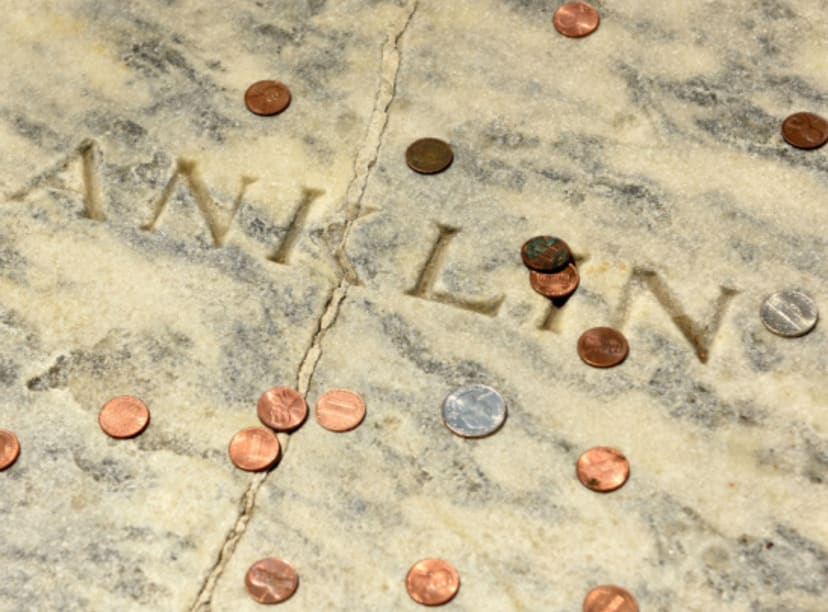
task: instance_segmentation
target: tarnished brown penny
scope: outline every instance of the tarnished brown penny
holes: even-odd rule
[[[290,564],[280,559],[272,557],[259,560],[252,565],[247,572],[245,579],[246,588],[251,597],[256,601],[263,604],[274,604],[284,602],[294,594],[298,587],[298,575]]]
[[[353,429],[361,423],[365,416],[366,411],[365,404],[360,395],[350,390],[336,389],[324,393],[317,401],[315,411],[316,417],[321,426],[331,431],[342,432]]]
[[[590,591],[585,598],[583,604],[583,612],[638,612],[639,608],[635,599],[629,592],[622,588],[614,585],[603,585],[595,588]]]
[[[419,561],[410,568],[406,578],[406,589],[413,600],[418,603],[431,606],[442,605],[451,600],[456,594],[460,585],[460,578],[454,567],[449,563],[441,559],[428,558]]]
[[[262,427],[250,427],[241,430],[234,435],[228,447],[228,452],[231,460],[238,468],[248,471],[259,471],[264,470],[272,466],[278,458],[280,453],[280,444],[275,434],[269,429]]]
[[[579,38],[589,35],[597,29],[600,20],[598,11],[593,7],[588,4],[581,2],[570,2],[559,7],[556,11],[553,17],[553,22],[555,27],[559,33],[565,36],[573,38]]]
[[[798,112],[786,118],[783,123],[781,129],[783,138],[792,146],[803,149],[813,149],[823,146],[828,140],[828,121],[818,115],[807,112]]]
[[[593,491],[602,492],[609,492],[618,489],[627,481],[630,471],[629,462],[623,454],[617,450],[609,447],[594,447],[584,452],[579,458],[576,464],[576,473],[582,484]]]
[[[607,327],[595,327],[584,332],[578,340],[577,349],[579,355],[584,362],[594,367],[603,368],[613,367],[621,363],[627,356],[629,349],[627,341],[623,334],[617,330]]]
[[[571,295],[578,287],[580,280],[579,274],[575,265],[571,263],[560,272],[549,273],[539,272],[530,269],[530,284],[534,291],[546,297],[553,299],[562,298]]]
[[[140,399],[132,396],[119,396],[108,401],[102,408],[99,414],[99,423],[102,430],[111,437],[120,439],[133,437],[143,432],[149,423],[150,415],[148,408]]]
[[[254,114],[265,116],[270,116],[280,113],[286,109],[290,103],[291,99],[291,95],[290,91],[286,85],[280,82],[271,80],[263,80],[254,83],[247,89],[244,96],[246,107]]]
[[[566,242],[556,237],[547,235],[533,237],[525,242],[521,249],[521,257],[525,265],[530,269],[541,272],[554,272],[559,271],[570,263],[572,257],[571,252]]]
[[[15,434],[9,430],[0,429],[0,471],[4,470],[14,464],[18,457],[20,452],[20,447],[19,442]]]
[[[257,404],[257,413],[262,422],[276,431],[290,431],[302,424],[307,416],[307,405],[302,395],[292,389],[285,387],[275,387],[262,394]]]
[[[422,174],[433,174],[441,172],[448,168],[451,164],[453,160],[453,153],[449,144],[441,140],[434,138],[422,138],[414,142],[407,148],[405,156],[408,166],[413,170]]]

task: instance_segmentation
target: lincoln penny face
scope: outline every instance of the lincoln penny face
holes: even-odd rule
[[[406,589],[413,600],[421,604],[432,606],[444,604],[451,600],[456,595],[460,585],[459,575],[451,564],[441,559],[428,558],[417,562],[410,569],[406,578]]]
[[[828,140],[828,121],[818,115],[808,112],[800,112],[787,117],[782,124],[782,135],[786,142],[795,147],[803,149],[813,149],[823,146]]]
[[[290,431],[295,429],[304,422],[308,411],[304,397],[295,390],[285,387],[275,387],[262,394],[257,404],[257,413],[262,422],[276,431]]]
[[[627,356],[629,349],[627,341],[623,334],[617,330],[607,327],[597,327],[585,331],[578,340],[577,350],[579,355],[584,362],[594,367],[607,368],[620,364]]]
[[[554,14],[553,21],[555,27],[560,34],[572,38],[578,38],[586,36],[594,32],[597,28],[599,24],[599,13],[594,7],[582,2],[570,2],[559,7]]]
[[[433,174],[441,172],[448,168],[451,164],[453,160],[453,152],[449,144],[441,140],[434,138],[422,138],[412,143],[406,151],[406,162],[411,169],[422,174]]]
[[[556,272],[567,266],[572,258],[571,252],[565,241],[553,236],[547,235],[543,236],[536,236],[526,241],[521,248],[521,257],[525,265],[532,270],[540,272]]]
[[[613,585],[602,585],[591,590],[587,595],[583,603],[583,612],[638,612],[639,610],[637,603],[633,596],[623,588]]]
[[[150,415],[148,408],[140,399],[132,396],[119,396],[108,401],[102,408],[99,414],[99,423],[102,430],[113,438],[128,438],[136,436],[145,430],[149,423]]]
[[[626,482],[630,473],[630,465],[625,456],[618,450],[608,447],[594,447],[583,453],[579,458],[576,465],[576,473],[582,484],[594,491],[601,492],[608,492],[616,490]]]
[[[274,115],[280,113],[286,109],[290,103],[291,99],[291,94],[287,86],[280,82],[271,80],[263,80],[254,83],[248,88],[245,94],[245,103],[248,109],[252,112],[259,115],[266,116]]]
[[[274,604],[284,602],[294,594],[298,587],[299,578],[292,566],[285,561],[274,557],[260,559],[250,567],[245,578],[245,586],[250,596],[256,601],[263,604]]]

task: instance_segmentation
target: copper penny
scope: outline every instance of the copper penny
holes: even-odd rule
[[[599,14],[597,10],[588,4],[581,2],[570,2],[559,7],[554,14],[553,21],[555,27],[559,33],[565,36],[573,38],[578,38],[586,36],[594,32],[597,28],[599,24]]]
[[[284,602],[294,594],[298,586],[298,576],[292,566],[281,559],[270,557],[255,562],[248,570],[245,579],[245,584],[248,592],[255,601],[265,604],[274,604]]]
[[[316,417],[321,426],[331,431],[342,432],[354,429],[363,421],[366,411],[365,404],[361,396],[350,390],[336,389],[327,392],[319,398],[316,404]]]
[[[578,287],[580,280],[579,274],[575,265],[571,263],[564,270],[554,273],[546,273],[530,270],[530,282],[532,289],[541,295],[553,299],[566,297],[572,294]]]
[[[304,422],[308,412],[307,405],[302,395],[292,389],[284,387],[275,387],[262,394],[257,404],[257,412],[260,419],[264,424],[277,431],[290,431],[296,428]]]
[[[406,578],[406,589],[413,600],[421,604],[432,606],[445,604],[455,596],[460,586],[460,578],[454,567],[449,563],[440,559],[429,558],[418,561],[410,569]]]
[[[620,587],[612,585],[603,585],[595,588],[590,591],[585,598],[583,604],[583,612],[638,612],[639,608],[635,599],[629,592]]]
[[[258,115],[267,116],[278,114],[285,110],[291,102],[291,96],[290,91],[286,85],[280,82],[271,80],[263,80],[254,83],[246,90],[244,98],[247,108],[253,113]]]
[[[815,114],[807,112],[800,112],[789,116],[784,121],[781,129],[783,138],[792,146],[803,149],[813,149],[823,146],[828,140],[828,121]]]
[[[20,447],[18,439],[14,433],[6,430],[0,429],[0,471],[4,470],[14,464],[18,457],[20,452]]]
[[[441,172],[448,168],[451,164],[453,160],[453,153],[449,144],[441,140],[434,138],[422,138],[414,142],[407,148],[405,156],[408,166],[413,170],[422,174],[433,174]]]
[[[578,340],[577,349],[579,355],[584,362],[594,367],[603,368],[613,367],[621,363],[627,356],[629,349],[627,341],[622,333],[612,328],[606,327],[595,327],[584,332]]]
[[[120,439],[133,437],[143,432],[149,423],[150,415],[148,408],[140,399],[132,396],[119,396],[108,401],[102,408],[99,414],[99,423],[102,430],[111,437]]]
[[[280,453],[280,444],[275,434],[269,429],[262,427],[250,427],[241,430],[234,435],[228,447],[228,452],[231,460],[238,468],[248,471],[259,471],[264,470],[272,466],[278,458]]]
[[[541,272],[552,272],[559,271],[570,263],[572,256],[568,245],[562,240],[556,237],[547,235],[534,237],[526,241],[521,248],[521,256],[524,263],[528,268]]]
[[[609,447],[594,447],[584,452],[579,458],[576,464],[576,473],[582,484],[593,491],[602,492],[608,492],[613,491],[623,486],[629,477],[630,469],[629,463],[625,456],[617,450]]]

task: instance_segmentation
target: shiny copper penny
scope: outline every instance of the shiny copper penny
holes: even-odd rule
[[[539,272],[530,269],[530,284],[534,291],[546,297],[553,299],[566,297],[572,294],[578,287],[580,280],[579,274],[575,265],[571,263],[560,272],[549,273]]]
[[[458,573],[450,563],[440,559],[429,558],[418,561],[410,569],[406,578],[406,589],[413,600],[421,604],[432,606],[445,604],[455,596],[460,586],[460,581]]]
[[[554,272],[559,271],[570,263],[572,256],[568,245],[562,240],[556,237],[547,235],[534,237],[526,241],[521,248],[521,257],[525,265],[530,269],[541,272]]]
[[[579,355],[584,362],[594,367],[605,368],[616,366],[626,359],[629,349],[627,341],[622,333],[612,328],[604,327],[595,327],[584,332],[578,340],[577,349]]]
[[[275,387],[262,394],[257,404],[257,412],[260,419],[264,424],[277,431],[290,431],[302,424],[307,416],[308,408],[303,396],[293,389],[282,387]]]
[[[782,135],[786,142],[795,147],[805,149],[813,149],[823,146],[828,140],[828,121],[815,114],[807,112],[800,112],[787,117],[782,124]]]
[[[441,140],[434,138],[422,138],[412,143],[408,148],[405,155],[408,166],[413,170],[419,173],[426,174],[433,174],[441,172],[449,167],[453,160],[453,152],[449,144]]]
[[[320,397],[316,404],[316,417],[321,426],[331,431],[342,432],[353,429],[361,423],[365,416],[366,411],[365,404],[361,396],[352,391],[343,389],[336,389],[327,392]]]
[[[250,111],[258,115],[269,116],[280,113],[286,109],[290,103],[291,99],[291,95],[290,91],[286,85],[280,82],[271,80],[264,80],[253,83],[245,93],[245,104]]]
[[[590,591],[585,598],[583,604],[583,612],[638,612],[639,608],[635,599],[629,592],[620,587],[612,585],[603,585],[595,588]]]
[[[231,460],[238,468],[248,471],[259,471],[264,470],[272,466],[278,458],[280,453],[280,444],[275,434],[269,429],[262,427],[250,427],[239,431],[233,437],[229,445],[228,452]]]
[[[108,401],[102,408],[99,414],[99,423],[102,430],[111,437],[120,439],[133,437],[143,432],[149,423],[150,415],[148,408],[140,399],[132,396],[119,396]]]
[[[0,429],[0,471],[4,470],[14,464],[18,457],[20,452],[20,447],[18,439],[14,433],[6,430]]]
[[[578,38],[586,36],[590,34],[596,30],[599,24],[599,13],[594,7],[582,2],[570,2],[559,7],[554,14],[553,21],[555,27],[559,33],[567,37]]]
[[[271,557],[259,560],[252,565],[247,572],[245,579],[246,588],[251,597],[257,602],[265,604],[274,604],[284,602],[294,594],[298,586],[298,576],[290,564],[278,558]]]
[[[625,456],[617,450],[609,447],[594,447],[584,452],[579,458],[576,464],[576,472],[579,479],[584,485],[594,491],[603,492],[609,492],[618,489],[627,481],[630,471],[629,463]]]

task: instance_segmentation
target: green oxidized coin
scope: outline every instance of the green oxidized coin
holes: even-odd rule
[[[567,265],[571,259],[571,253],[567,244],[561,239],[549,235],[545,236],[537,236],[524,243],[521,252],[522,260],[526,266],[537,271],[550,272],[558,270]]]

